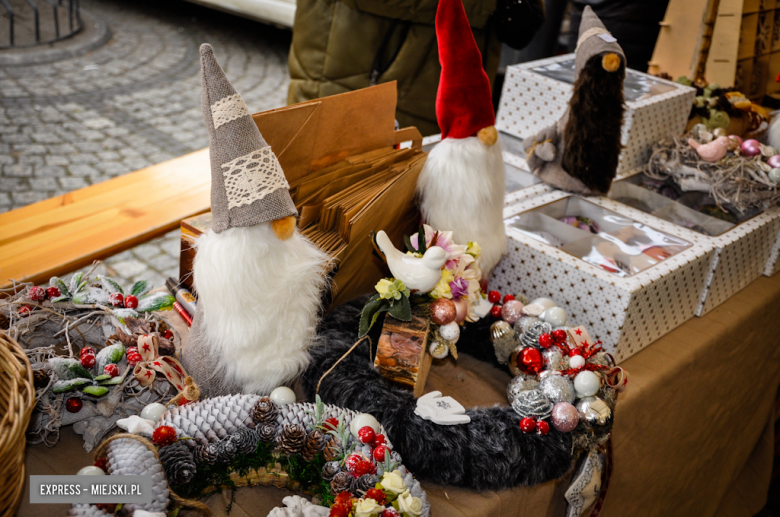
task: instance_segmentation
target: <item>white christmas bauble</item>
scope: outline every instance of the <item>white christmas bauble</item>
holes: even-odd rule
[[[580,398],[594,396],[599,391],[601,382],[599,377],[596,373],[586,370],[577,374],[574,380],[574,385],[577,397]],[[572,360],[573,356],[570,360],[570,366]]]
[[[549,307],[540,317],[542,320],[550,324],[554,327],[559,327],[565,325],[567,321],[567,315],[563,308],[557,307]]]
[[[359,439],[358,433],[360,429],[367,426],[372,428],[377,435],[380,431],[380,425],[376,418],[369,414],[365,413],[360,413],[353,418],[350,424],[350,431],[355,439]]]
[[[569,364],[570,368],[578,368],[585,365],[586,361],[583,356],[579,355],[574,355],[569,358]]]
[[[457,342],[459,338],[460,334],[460,328],[458,324],[454,321],[444,325],[440,326],[438,331],[441,338],[453,344]]]
[[[434,359],[442,359],[446,357],[449,353],[449,347],[440,340],[434,340],[429,347],[429,351]]]
[[[281,386],[274,389],[270,394],[270,399],[278,405],[286,405],[295,403],[297,399],[295,394],[293,390],[285,386]]]
[[[77,475],[94,475],[92,476],[106,475],[105,471],[99,467],[90,465],[91,466],[86,466],[81,469],[77,472]]]
[[[158,403],[151,403],[144,407],[141,412],[139,416],[144,419],[149,420],[155,423],[159,421],[163,414],[165,414],[168,410],[165,405]]]
[[[541,297],[543,298],[538,298],[531,301],[531,304],[536,304],[540,305],[546,309],[558,306],[557,305],[552,299]]]

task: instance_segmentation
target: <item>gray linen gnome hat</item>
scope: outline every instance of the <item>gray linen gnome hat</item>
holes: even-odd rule
[[[289,185],[277,158],[260,133],[243,100],[228,80],[215,58],[211,45],[203,44],[200,48],[202,71],[202,108],[204,120],[209,134],[212,177],[211,191],[212,227],[214,232],[219,233],[229,228],[252,226],[298,214],[289,192]]]
[[[583,11],[579,31],[576,50],[575,69],[575,81],[587,62],[594,56],[606,53],[615,53],[619,55],[624,64],[626,59],[623,51],[617,41],[607,30],[592,8],[588,4]]]

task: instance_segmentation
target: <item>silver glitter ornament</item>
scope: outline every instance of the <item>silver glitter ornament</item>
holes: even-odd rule
[[[524,316],[518,320],[514,325],[514,330],[518,336],[522,336],[528,329],[532,323],[537,322],[542,320],[534,316]]]
[[[592,429],[597,430],[602,430],[611,427],[613,420],[613,415],[612,411],[605,401],[598,397],[585,397],[577,401],[576,407],[579,413],[580,422]]]
[[[516,348],[517,344],[516,333],[510,324],[505,321],[502,320],[494,322],[491,326],[491,341],[493,344],[496,357],[499,363],[503,364],[507,363],[512,352]]]
[[[523,346],[532,346],[538,348],[539,346],[539,336],[545,333],[549,333],[552,331],[552,327],[549,323],[538,321],[529,325],[528,329],[523,333],[520,339],[520,344]]]
[[[549,375],[540,381],[538,389],[554,403],[563,402],[573,403],[575,399],[575,391],[573,383],[567,376],[559,375]]]
[[[546,367],[548,371],[559,371],[564,369],[564,359],[561,350],[556,347],[552,347],[544,350],[543,349],[542,354]]]
[[[529,417],[540,419],[545,419],[550,417],[553,408],[553,404],[539,389],[534,389],[527,391],[521,392],[512,403],[512,407],[518,415],[524,418]]]
[[[512,404],[519,394],[523,392],[535,389],[540,383],[532,376],[521,374],[511,380],[507,387],[507,398],[509,403]]]

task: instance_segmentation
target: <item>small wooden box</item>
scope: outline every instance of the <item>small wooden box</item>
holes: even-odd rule
[[[427,377],[433,357],[427,352],[428,336],[430,323],[429,319],[413,314],[412,321],[406,322],[398,320],[389,315],[386,316],[378,345],[374,365],[383,377],[395,382],[412,388],[415,397],[419,397],[423,394]]]

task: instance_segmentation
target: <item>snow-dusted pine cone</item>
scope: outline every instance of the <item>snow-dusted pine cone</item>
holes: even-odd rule
[[[277,438],[277,444],[280,450],[288,455],[300,452],[304,445],[306,437],[306,432],[301,425],[291,424],[283,427],[281,432]]]
[[[297,424],[308,430],[313,428],[317,424],[314,415],[316,408],[315,403],[304,402],[284,405],[279,407],[279,415],[276,421],[283,426]],[[344,413],[343,423],[348,429],[352,418],[358,414],[354,411],[327,404],[325,404],[322,419],[326,420],[330,418],[338,418],[340,414]]]
[[[170,445],[159,449],[159,454],[160,460],[164,467],[167,480],[173,485],[183,485],[190,481],[194,476],[196,472],[195,460],[191,451],[187,445],[180,441],[178,441]]]
[[[237,450],[235,442],[229,437],[228,437],[218,442],[217,447],[217,463],[229,463],[236,456]]]
[[[320,431],[315,429],[308,433],[303,449],[301,450],[301,454],[304,460],[310,463],[325,446],[327,442],[327,436]]]
[[[159,425],[168,425],[173,427],[179,436],[186,436],[194,438],[185,442],[191,447],[221,440],[242,427],[254,428],[255,424],[251,414],[255,403],[259,400],[259,396],[242,394],[209,398],[202,401],[172,408],[161,418]]]
[[[250,454],[255,452],[259,440],[256,432],[253,430],[246,427],[242,427],[230,435],[230,439],[235,443],[237,452],[239,454]]]
[[[330,486],[331,494],[335,496],[342,492],[346,491],[351,493],[353,488],[354,480],[353,476],[346,472],[342,471],[335,475],[330,482]]]
[[[323,467],[322,472],[322,479],[328,482],[332,480],[335,475],[342,471],[342,470],[338,462],[334,461],[331,461],[326,463]]]
[[[109,443],[107,448],[108,470],[109,475],[141,475],[151,477],[152,499],[151,503],[137,504],[128,503],[123,506],[131,516],[135,510],[140,509],[149,512],[165,512],[169,502],[169,490],[162,464],[157,458],[156,454],[139,441],[131,438],[118,438]]]
[[[199,445],[194,449],[193,455],[195,460],[198,464],[213,465],[217,462],[218,456],[217,450],[218,448],[218,443],[207,443],[209,444]]]
[[[539,336],[544,333],[550,333],[553,327],[548,323],[540,321],[530,323],[527,330],[522,335],[520,339],[520,344],[523,346],[528,346],[539,347]]]
[[[275,423],[271,424],[258,425],[258,436],[260,441],[268,443],[276,441],[277,432],[277,428]]]
[[[545,419],[550,417],[553,407],[553,403],[537,388],[525,391],[518,394],[512,403],[512,407],[519,416],[523,417],[531,417],[539,419]]]
[[[73,504],[68,512],[67,517],[109,517],[112,515],[94,505],[81,503],[83,504]]]
[[[276,424],[279,411],[278,405],[268,397],[261,397],[255,404],[253,409],[252,416],[256,424]]]
[[[379,483],[379,479],[376,475],[370,474],[365,474],[356,480],[354,484],[354,489],[357,493],[357,495],[364,495],[369,489],[374,488],[377,483]]]

